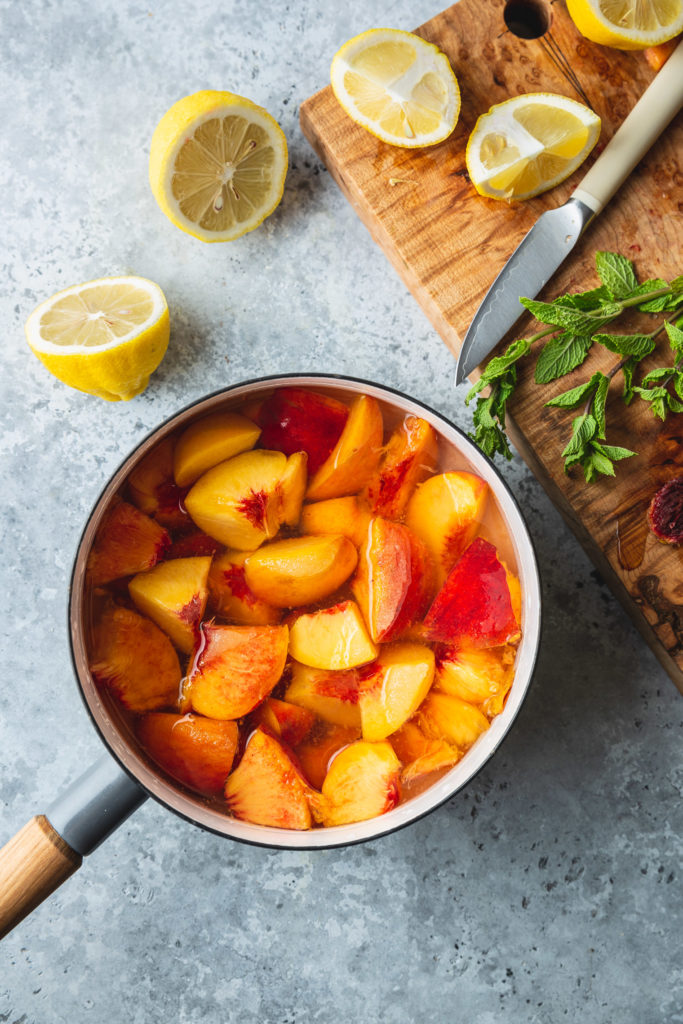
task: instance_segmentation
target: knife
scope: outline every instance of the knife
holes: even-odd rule
[[[491,352],[524,311],[519,301],[520,296],[534,298],[551,278],[572,250],[591,221],[602,210],[647,151],[683,105],[683,40],[652,82],[563,207],[544,212],[515,250],[488,290],[466,334],[457,362],[455,381],[457,386]]]

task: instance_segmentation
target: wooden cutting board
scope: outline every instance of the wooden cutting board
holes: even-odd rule
[[[442,144],[423,150],[403,150],[383,144],[348,119],[328,86],[301,104],[300,119],[304,134],[453,353],[457,353],[469,323],[494,277],[543,210],[563,204],[588,168],[592,158],[567,181],[545,195],[514,206],[480,197],[469,183],[465,165],[465,144],[478,116],[494,104],[523,92],[554,91],[589,104],[603,120],[596,156],[655,76],[644,56],[598,47],[578,35],[561,0],[515,0],[462,0],[417,29],[417,33],[447,53],[462,88],[462,109],[454,134]],[[683,414],[663,423],[654,419],[643,402],[635,402],[626,410],[620,398],[620,375],[615,378],[608,401],[608,443],[638,450],[639,456],[617,464],[617,478],[586,485],[579,468],[564,476],[560,454],[570,435],[572,413],[542,406],[552,396],[587,379],[597,369],[607,372],[619,358],[597,348],[579,370],[543,389],[533,383],[533,363],[523,368],[508,424],[512,441],[540,480],[677,685],[683,693],[683,550],[660,544],[648,530],[645,516],[650,499],[660,485],[683,472]],[[589,230],[541,297],[597,286],[593,254],[598,250],[618,251],[634,260],[640,279],[659,277],[669,280],[683,272],[683,118],[679,115]],[[505,9],[514,6],[524,22],[540,6],[549,16],[550,29],[536,39],[521,38],[505,25]],[[532,320],[520,320],[515,335],[527,336]],[[654,357],[642,364],[645,373],[655,363]],[[660,356],[665,359],[666,342],[660,342]]]

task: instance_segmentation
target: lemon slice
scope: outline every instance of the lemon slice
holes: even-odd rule
[[[568,177],[584,160],[598,140],[601,125],[600,118],[584,105],[563,96],[546,93],[519,95],[495,106],[479,118],[469,138],[466,153],[466,164],[471,181],[480,194],[494,199],[523,200],[544,192]]]
[[[149,179],[153,193],[161,209],[177,227],[206,242],[218,242],[234,240],[257,227],[278,205],[283,194],[288,158],[286,139],[280,127],[267,111],[245,98],[229,92],[203,91],[188,96],[174,104],[161,119],[152,137],[149,166]]]
[[[53,375],[73,388],[111,401],[128,400],[143,391],[166,352],[170,330],[168,307],[163,292],[155,283],[140,277],[129,276],[99,279],[61,291],[39,305],[30,315],[25,326],[27,341],[33,352]]]
[[[674,37],[683,30],[683,0],[567,0],[568,11],[578,30],[587,38],[596,43],[625,50],[637,50],[656,46]]]
[[[373,29],[352,38],[334,56],[331,67],[331,84],[336,97],[348,115],[357,123],[385,142],[407,148],[425,147],[440,142],[450,135],[456,124],[460,108],[460,95],[457,81],[447,57],[437,47],[410,33],[393,29]]]

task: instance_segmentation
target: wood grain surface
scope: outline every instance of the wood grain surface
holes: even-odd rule
[[[592,44],[577,33],[561,0],[545,3],[551,27],[540,39],[521,39],[504,24],[505,0],[462,0],[415,31],[447,53],[461,86],[462,110],[455,131],[443,144],[423,150],[402,150],[382,143],[348,119],[328,86],[303,103],[299,114],[304,134],[451,350],[455,353],[485,292],[523,236],[543,211],[563,203],[655,75],[642,53],[624,53]],[[542,389],[533,383],[533,362],[524,366],[508,424],[512,441],[539,479],[676,684],[683,693],[683,550],[659,543],[646,527],[646,509],[658,486],[683,472],[683,415],[656,421],[642,401],[625,408],[620,399],[621,376],[615,377],[608,401],[608,443],[635,449],[640,455],[617,464],[617,478],[586,485],[578,467],[565,476],[560,455],[571,433],[572,412],[543,408],[545,400],[585,380],[598,369],[606,372],[620,359],[597,346],[580,369]],[[593,156],[569,180],[537,199],[511,205],[480,197],[469,182],[465,165],[465,145],[478,116],[491,106],[521,92],[560,93],[589,104],[602,119],[602,134]],[[683,272],[683,117],[679,114],[578,244],[541,298],[595,286],[594,254],[598,250],[618,251],[634,260],[640,279],[659,277],[669,280]],[[666,356],[667,344],[660,340],[658,353],[642,364],[644,373]],[[516,337],[531,333],[528,316],[517,324]]]

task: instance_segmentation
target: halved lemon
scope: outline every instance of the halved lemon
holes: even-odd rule
[[[551,188],[566,178],[583,162],[598,140],[601,125],[600,118],[586,106],[563,96],[545,93],[519,95],[494,106],[479,118],[469,138],[466,151],[466,164],[471,181],[479,193],[486,197],[510,201],[527,199]]]
[[[257,227],[278,205],[283,193],[288,161],[287,143],[281,128],[268,112],[245,98],[227,91],[202,91],[181,99],[168,110],[155,129],[150,147],[149,178],[153,193],[161,209],[177,227],[205,242],[218,242],[234,240]]]
[[[683,0],[567,0],[568,11],[578,30],[587,38],[596,43],[625,50],[638,50],[659,45],[683,31]]]
[[[357,123],[383,141],[400,147],[413,148],[428,146],[442,141],[451,134],[457,122],[460,109],[460,94],[456,78],[447,57],[435,46],[413,34],[396,29],[373,29],[352,38],[334,56],[331,67],[331,84],[336,97],[348,115]]]
[[[127,276],[100,279],[71,287],[42,302],[30,315],[25,326],[27,341],[33,352],[53,375],[71,387],[110,401],[127,400],[142,392],[148,384],[150,375],[158,366],[166,352],[170,331],[169,312],[164,294],[158,286],[143,277]]]

